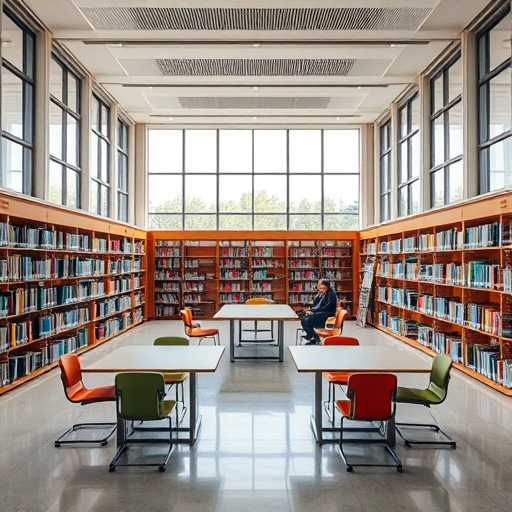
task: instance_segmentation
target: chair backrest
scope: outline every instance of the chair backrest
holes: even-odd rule
[[[323,339],[322,344],[325,345],[344,345],[355,346],[359,345],[359,341],[356,338],[352,337],[336,335],[337,336],[329,336]]]
[[[189,335],[192,333],[193,325],[193,321],[192,312],[189,308],[185,307],[184,309],[180,311],[181,317],[183,321],[184,325],[184,329],[186,334]]]
[[[346,309],[341,308],[337,311],[336,315],[333,328],[332,329],[332,335],[340,335],[342,332],[344,319],[348,312]]]
[[[61,377],[66,397],[73,402],[81,401],[73,399],[73,396],[78,391],[84,388],[82,381],[82,375],[80,363],[78,356],[74,353],[70,353],[64,355],[59,358],[59,366],[61,370]]]
[[[162,401],[165,395],[165,387],[164,378],[162,374],[150,372],[124,372],[116,375],[115,381],[117,400],[118,415],[125,420],[137,420],[146,421],[162,419],[163,415]]]
[[[254,305],[259,304],[272,304],[274,301],[264,297],[253,297],[255,298],[250,298],[245,301],[245,304],[250,304]]]
[[[428,389],[436,394],[440,399],[434,403],[438,404],[442,403],[445,399],[447,395],[448,386],[450,378],[450,372],[452,365],[452,361],[451,357],[445,354],[439,354],[434,358],[430,375],[430,381]]]
[[[351,402],[351,408],[350,419],[358,420],[383,421],[390,419],[394,412],[397,383],[397,379],[396,375],[387,373],[357,373],[349,376],[347,388],[347,395]]]
[[[169,345],[188,345],[190,344],[189,339],[184,337],[178,336],[166,336],[164,337],[159,337],[154,340],[153,345],[158,346],[158,345],[162,346]]]

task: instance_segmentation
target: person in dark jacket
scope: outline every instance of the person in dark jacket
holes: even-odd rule
[[[332,289],[328,280],[319,280],[318,285],[318,294],[316,295],[310,308],[304,310],[304,315],[301,320],[302,328],[306,334],[302,337],[307,340],[306,345],[319,344],[320,340],[313,329],[318,328],[323,328],[327,319],[336,314],[337,300],[337,296],[334,290]]]

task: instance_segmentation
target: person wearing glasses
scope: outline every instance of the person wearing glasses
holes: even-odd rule
[[[318,294],[316,295],[310,308],[304,310],[304,314],[301,320],[302,328],[306,334],[301,337],[307,340],[306,345],[320,344],[320,340],[313,329],[318,328],[323,328],[327,319],[336,314],[337,300],[336,292],[331,288],[330,281],[321,279],[318,283]]]

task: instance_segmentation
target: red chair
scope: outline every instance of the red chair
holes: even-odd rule
[[[215,345],[220,345],[220,340],[219,333],[218,329],[202,329],[199,323],[194,322],[192,312],[190,308],[185,307],[184,309],[180,311],[182,320],[183,320],[185,333],[189,338],[199,338],[198,344],[201,344],[202,338],[212,338]]]
[[[335,408],[335,385],[346,385],[351,374],[346,372],[324,372],[323,375],[329,383],[328,392],[328,400],[324,402],[324,409],[334,427],[335,414],[334,416]],[[355,346],[359,346],[359,341],[355,337],[341,336],[330,336],[323,339],[323,345],[334,345]]]
[[[78,356],[73,353],[60,356],[59,363],[61,371],[61,377],[65,394],[68,400],[73,403],[79,403],[82,405],[109,401],[116,402],[115,386],[104,386],[92,388],[88,388],[83,384],[80,363]],[[55,442],[55,446],[59,448],[62,444],[89,443],[99,443],[103,446],[107,445],[108,440],[116,430],[117,423],[81,423],[74,425],[58,438]],[[101,439],[85,439],[75,438],[67,440],[64,438],[76,430],[88,428],[95,429],[111,429],[109,434],[105,437]]]
[[[331,336],[337,336],[342,334],[343,326],[344,319],[348,313],[346,309],[339,308],[336,313],[334,324],[332,328],[314,328],[316,334],[322,342],[324,338]]]
[[[347,399],[336,401],[336,406],[341,415],[340,441],[339,446],[340,454],[349,472],[353,472],[353,466],[395,466],[398,472],[402,472],[402,464],[384,437],[374,438],[351,438],[344,440],[343,436],[344,428],[344,420],[379,422],[387,422],[394,416],[397,379],[395,375],[387,373],[357,373],[350,375],[348,380]],[[379,443],[384,444],[384,449],[393,458],[394,464],[388,464],[379,462],[373,463],[350,463],[343,449],[343,444],[355,441],[361,443]]]

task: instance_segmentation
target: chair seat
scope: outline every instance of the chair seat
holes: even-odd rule
[[[92,402],[115,401],[116,397],[116,393],[115,386],[104,386],[93,388],[86,388],[80,383],[68,390],[68,396],[71,401],[76,402]]]
[[[323,375],[329,383],[338,384],[347,384],[350,373],[342,372],[324,372]]]
[[[441,401],[440,397],[436,393],[429,389],[422,389],[402,387],[398,387],[397,390],[396,401],[400,402],[427,405],[440,403]]]
[[[321,329],[314,329],[315,333],[320,337],[328,337],[333,335],[333,331],[328,329],[323,329],[319,328]]]
[[[189,336],[194,337],[202,337],[213,336],[217,334],[218,334],[218,329],[210,328],[211,329],[197,328],[192,328],[190,331]]]
[[[344,417],[348,417],[350,416],[351,404],[350,400],[336,400],[336,406],[340,412]]]
[[[165,384],[172,384],[179,383],[185,381],[188,376],[188,373],[163,373],[164,379]]]

